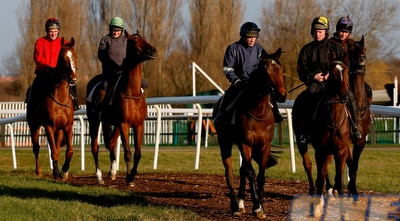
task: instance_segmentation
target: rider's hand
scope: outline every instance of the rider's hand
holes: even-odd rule
[[[244,88],[245,84],[245,82],[240,79],[238,79],[234,81],[234,84],[236,87],[241,89]]]
[[[318,82],[322,82],[327,80],[329,76],[329,73],[323,74],[325,73],[320,72],[318,73],[314,76],[314,80]]]

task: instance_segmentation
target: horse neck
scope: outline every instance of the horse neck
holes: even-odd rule
[[[127,78],[125,84],[126,84],[125,91],[128,94],[134,96],[139,96],[141,93],[142,73],[142,63],[139,63],[127,71],[129,72],[128,73]]]
[[[361,109],[365,107],[365,100],[366,98],[364,80],[364,74],[362,73],[352,73],[350,79],[350,83],[351,89],[354,95],[356,103],[357,109]]]
[[[256,118],[261,119],[266,117],[271,109],[272,109],[270,102],[270,96],[271,95],[267,94],[256,102],[253,103],[248,106],[250,107],[249,112]]]
[[[70,87],[67,81],[63,79],[61,82],[54,85],[52,90],[51,91],[51,96],[54,97],[55,100],[59,102],[66,103],[70,98],[70,91],[69,89]]]

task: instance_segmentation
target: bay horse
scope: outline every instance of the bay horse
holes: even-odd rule
[[[61,42],[62,46],[59,53],[57,65],[54,72],[50,73],[45,73],[49,76],[41,76],[41,85],[45,87],[39,90],[46,90],[46,97],[35,99],[38,103],[28,101],[27,106],[27,120],[31,133],[31,137],[36,163],[36,175],[42,176],[39,160],[39,152],[40,146],[39,141],[40,127],[44,127],[47,139],[50,146],[53,171],[53,178],[64,181],[68,179],[68,172],[73,154],[72,143],[74,116],[74,109],[71,95],[70,94],[70,87],[75,85],[78,81],[77,72],[77,56],[74,47],[75,41],[72,37],[70,42],[66,43],[62,37]],[[58,162],[60,155],[60,147],[66,144],[65,161],[63,165],[61,175],[58,166]]]
[[[141,147],[144,134],[144,123],[147,113],[147,108],[145,92],[142,90],[141,85],[143,75],[142,70],[142,63],[148,60],[155,58],[156,49],[145,40],[139,33],[131,35],[125,30],[125,36],[129,39],[127,40],[126,57],[123,62],[123,71],[115,87],[112,105],[107,105],[104,109],[93,100],[87,97],[87,114],[89,125],[89,132],[91,139],[91,148],[96,170],[96,176],[98,184],[104,184],[98,158],[99,147],[98,140],[98,136],[100,121],[102,124],[104,140],[106,147],[109,151],[111,164],[109,175],[112,181],[116,179],[116,160],[115,149],[118,138],[121,134],[121,139],[124,149],[124,156],[127,171],[126,178],[127,185],[133,185],[134,176],[137,174],[137,170],[141,155]],[[101,83],[101,75],[97,75],[88,82],[87,89],[87,96]],[[132,155],[129,140],[129,131],[132,126],[134,130],[134,149],[135,147],[133,167],[131,169]]]
[[[372,122],[372,113],[371,109],[372,99],[372,94],[367,96],[366,91],[366,87],[369,87],[365,82],[364,78],[366,73],[365,68],[367,61],[366,52],[366,48],[364,42],[364,36],[362,36],[361,40],[356,42],[349,48],[350,70],[350,80],[349,78],[350,85],[350,89],[353,93],[355,98],[358,116],[358,120],[357,124],[360,132],[362,136],[362,138],[356,141],[353,141],[354,145],[353,150],[353,164],[350,166],[349,164],[349,175],[350,179],[348,184],[348,188],[349,194],[358,194],[356,186],[356,182],[358,167],[360,156],[365,146],[366,142],[366,136],[368,135],[371,122]]]
[[[245,188],[246,184],[246,177],[248,178],[253,206],[253,214],[258,218],[266,218],[262,207],[263,201],[266,168],[277,164],[276,157],[271,154],[271,147],[274,134],[274,117],[272,112],[271,95],[279,102],[285,102],[287,93],[284,84],[283,68],[279,60],[281,53],[281,47],[275,53],[269,54],[265,51],[262,52],[261,59],[258,69],[251,73],[247,85],[239,99],[236,111],[236,123],[231,125],[228,119],[222,119],[215,122],[215,128],[217,131],[222,161],[225,169],[226,182],[229,190],[230,208],[233,216],[240,216],[244,211]],[[234,143],[238,146],[242,160],[242,164],[240,168],[240,183],[237,197],[239,198],[239,203],[235,195],[234,184],[234,175],[232,165],[232,147]],[[258,165],[258,174],[256,179],[256,174],[252,164],[253,159]],[[219,111],[214,110],[214,115]]]
[[[319,99],[314,116],[313,120],[305,123],[311,124],[310,131],[310,141],[315,150],[315,158],[317,167],[316,190],[317,196],[322,196],[325,182],[328,178],[328,166],[333,156],[335,163],[335,183],[332,189],[340,195],[344,194],[344,179],[346,164],[352,165],[352,146],[350,126],[348,116],[350,114],[346,105],[348,97],[349,83],[349,77],[347,64],[347,60],[341,61],[335,60],[334,53],[330,53],[330,68],[328,80],[326,81],[324,93],[322,97],[313,99]],[[312,163],[307,151],[307,145],[301,145],[297,144],[301,153],[306,153],[303,158],[303,163],[309,179],[310,190],[310,194],[314,194],[313,190],[314,186],[312,178]],[[305,98],[299,96],[295,101],[293,108],[293,122],[299,122],[295,118],[299,116],[296,112],[302,111],[302,107],[298,102]],[[318,212],[321,212],[323,203],[318,205]],[[295,129],[298,125],[294,125]]]

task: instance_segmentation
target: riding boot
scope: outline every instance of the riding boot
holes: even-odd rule
[[[80,109],[80,107],[77,97],[77,92],[76,85],[72,86],[70,88],[70,94],[72,95],[73,99],[74,112],[75,111],[76,111]]]
[[[352,116],[352,119],[350,119],[350,123],[352,135],[353,140],[356,141],[362,138],[362,136],[359,130],[357,125],[358,119],[357,107],[356,106],[354,95],[353,93],[349,91],[348,96],[349,100],[348,98],[347,105],[348,107]]]
[[[214,119],[214,123],[221,120],[225,122],[226,121],[230,121],[236,105],[232,104],[240,92],[240,91],[236,86],[232,85],[228,88],[228,89],[223,96],[217,113],[215,118]]]
[[[141,88],[144,90],[148,88],[148,85],[146,80],[144,79],[142,79]]]
[[[276,99],[271,99],[271,102],[273,106],[272,110],[274,115],[274,119],[275,123],[279,123],[283,121],[284,120],[281,114],[280,113],[277,103],[275,100]]]
[[[95,101],[97,105],[101,105],[102,104],[106,94],[106,90],[102,89],[100,89],[99,94],[96,99],[96,101]]]

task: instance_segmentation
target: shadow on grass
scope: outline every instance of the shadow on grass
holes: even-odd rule
[[[61,183],[57,181],[46,180],[28,179],[24,178],[24,182],[28,182],[31,180],[34,185],[38,186],[40,182],[46,182],[46,185],[43,185],[43,188],[39,187],[24,187],[18,186],[14,187],[0,183],[0,196],[8,196],[15,197],[23,199],[44,199],[66,201],[77,201],[104,207],[112,207],[124,205],[131,205],[133,204],[141,206],[145,206],[149,204],[147,200],[142,196],[134,193],[126,192],[126,195],[115,194],[107,192],[100,192],[102,193],[93,192],[93,194],[86,193],[81,189],[73,189],[78,188],[65,183]],[[46,189],[46,186],[53,185],[61,185],[59,184],[71,186],[71,190],[55,190],[58,188],[56,186],[54,190],[50,190]]]

